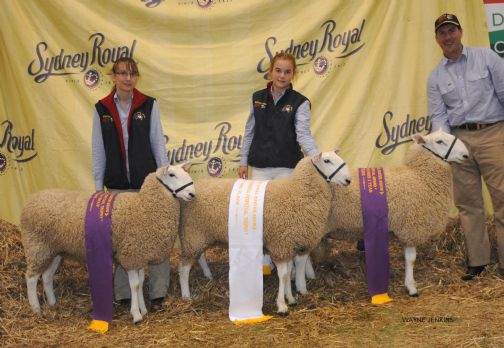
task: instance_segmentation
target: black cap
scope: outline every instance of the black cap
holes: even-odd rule
[[[455,15],[451,14],[445,13],[436,19],[435,24],[435,33],[442,26],[446,24],[452,24],[456,25],[460,30],[462,28],[458,19]]]

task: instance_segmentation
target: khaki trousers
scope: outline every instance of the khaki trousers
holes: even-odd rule
[[[149,265],[149,299],[155,299],[165,297],[168,291],[170,278],[170,271],[169,260],[168,260],[156,265]],[[127,299],[131,298],[131,292],[127,273],[122,266],[117,263],[114,275],[114,292],[116,300]]]
[[[490,264],[490,243],[486,227],[481,178],[485,181],[491,197],[494,213],[499,261],[499,267],[504,269],[504,121],[483,129],[475,131],[455,129],[451,132],[466,144],[470,153],[470,158],[462,163],[452,165],[454,197],[455,203],[460,213],[461,224],[465,239],[467,250],[468,266],[478,266]]]

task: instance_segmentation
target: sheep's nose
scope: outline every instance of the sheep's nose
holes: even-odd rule
[[[467,155],[463,155],[464,160],[465,159],[468,159],[470,157]]]
[[[193,193],[189,193],[189,194],[193,199],[195,196]]]
[[[352,182],[351,181],[350,179],[346,179],[347,186],[348,185]]]

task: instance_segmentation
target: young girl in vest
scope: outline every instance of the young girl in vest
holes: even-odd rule
[[[285,177],[290,175],[296,165],[303,157],[301,150],[308,156],[316,155],[319,151],[310,129],[310,103],[307,98],[292,88],[292,81],[296,73],[296,65],[294,56],[288,53],[280,52],[273,57],[269,70],[269,77],[271,81],[267,84],[266,88],[255,92],[252,96],[249,116],[245,128],[243,146],[240,152],[240,159],[239,178],[249,179],[249,166],[251,171],[250,178],[254,180],[267,180]],[[264,263],[266,275],[272,267],[271,259],[266,254]]]
[[[147,175],[167,163],[167,159],[164,136],[160,120],[159,110],[155,99],[143,94],[135,88],[139,77],[139,71],[136,63],[132,58],[122,57],[115,62],[111,72],[114,86],[110,94],[96,103],[93,117],[92,144],[93,173],[96,191],[103,191],[105,186],[109,191],[138,191]],[[168,260],[158,265],[150,265],[149,270],[149,293],[153,306],[160,306],[168,290],[169,278],[169,264]],[[131,297],[127,272],[118,264],[114,276],[114,289],[116,301],[125,302]]]

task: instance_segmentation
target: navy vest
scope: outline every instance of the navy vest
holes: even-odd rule
[[[268,87],[253,94],[253,103],[255,123],[255,130],[248,157],[248,164],[257,168],[276,167],[294,168],[303,157],[300,146],[296,139],[296,134],[294,121],[296,113],[300,105],[308,99],[291,88],[287,89],[275,106],[270,90],[271,82]]]
[[[128,118],[128,162],[129,168],[130,182],[127,177],[125,149],[120,118],[113,97],[115,92],[113,92],[106,97],[95,104],[96,109],[100,119],[103,140],[106,158],[106,166],[104,178],[104,185],[110,189],[140,189],[146,176],[157,169],[157,165],[152,150],[150,142],[150,128],[152,107],[155,99],[151,97],[144,95],[135,89],[134,92],[133,101]]]

